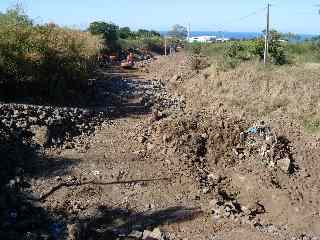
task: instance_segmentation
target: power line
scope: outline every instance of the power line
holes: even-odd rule
[[[226,23],[227,24],[240,21],[244,20],[248,18],[256,15],[263,11],[264,12],[267,8],[265,7],[260,9],[259,9],[249,14],[239,18],[235,19],[232,20]]]
[[[259,9],[258,9],[248,14],[241,17],[235,18],[225,22],[225,23],[220,25],[219,23],[219,25],[215,24],[215,26],[219,27],[221,29],[222,27],[220,26],[226,27],[224,26],[229,25],[235,22],[239,22],[256,15],[260,14],[261,12],[265,12],[267,8],[268,7],[264,7]]]

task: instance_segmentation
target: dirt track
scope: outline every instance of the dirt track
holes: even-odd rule
[[[308,137],[292,123],[277,119],[271,125],[277,135],[286,137],[296,168],[293,174],[284,173],[278,169],[272,170],[256,163],[257,154],[240,161],[233,156],[231,147],[237,144],[241,132],[251,126],[253,121],[230,116],[226,111],[217,111],[215,115],[198,110],[192,112],[184,107],[182,96],[174,96],[166,91],[168,82],[176,74],[174,64],[179,65],[185,60],[183,55],[168,60],[160,59],[158,72],[154,78],[161,78],[162,82],[150,78],[157,66],[157,61],[148,67],[149,74],[137,71],[122,72],[115,68],[106,73],[108,77],[100,79],[97,84],[97,109],[107,109],[110,117],[86,140],[86,146],[80,149],[55,148],[47,149],[44,156],[34,167],[42,174],[31,179],[31,189],[42,201],[34,201],[70,229],[60,237],[72,239],[72,229],[74,225],[78,234],[82,233],[82,239],[140,239],[127,236],[134,230],[139,231],[160,227],[168,239],[187,239],[192,240],[219,239],[319,239],[320,234],[319,191],[319,142],[316,137]],[[217,208],[232,209],[217,215]],[[161,104],[171,98],[176,99],[168,105]],[[184,67],[179,67],[179,71],[185,71]],[[214,183],[209,184],[210,177]]]

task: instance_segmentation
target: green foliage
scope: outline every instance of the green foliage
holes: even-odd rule
[[[131,31],[129,27],[123,27],[119,29],[119,37],[122,39],[126,39],[131,38],[133,37],[133,33]]]
[[[320,131],[320,119],[314,118],[316,119],[306,119],[304,122],[304,127],[307,132],[310,133],[314,134],[315,133],[319,133]]]
[[[168,33],[169,36],[180,39],[185,39],[187,36],[187,28],[181,25],[177,24],[172,27],[172,28]]]
[[[235,58],[244,61],[252,59],[258,56],[263,61],[265,44],[264,39],[260,38],[255,40],[241,41],[232,42],[226,47],[224,55],[228,58]],[[269,50],[269,54],[271,58],[272,63],[278,65],[282,65],[288,63],[287,55],[285,50],[285,46],[280,40],[280,34],[275,31],[270,31]]]
[[[202,45],[201,43],[193,42],[191,45],[191,51],[193,54],[197,54],[197,55],[201,54],[202,50]]]
[[[160,33],[154,30],[151,30],[150,32],[153,37],[159,37],[162,35]]]
[[[119,52],[124,49],[135,48],[144,48],[149,49],[154,51],[157,46],[159,52],[160,45],[156,45],[155,43],[160,37],[160,33],[153,30],[150,31],[145,29],[140,29],[136,32],[132,31],[129,27],[120,27],[112,23],[100,22],[94,22],[89,25],[88,31],[95,35],[100,35],[105,41],[104,47],[104,51],[110,53]]]
[[[115,25],[114,23],[98,22],[92,22],[89,27],[88,29],[91,34],[96,35],[101,35],[102,37],[105,41],[106,46],[110,49],[109,50],[113,51],[116,49],[117,45],[117,41],[119,38],[119,26]]]
[[[320,37],[316,37],[312,38],[307,40],[307,41],[296,43],[289,43],[287,46],[289,56],[298,62],[316,62],[316,63],[320,62]]]
[[[269,52],[272,59],[273,63],[277,65],[283,65],[287,63],[288,63],[287,55],[286,55],[284,46],[278,41],[274,41],[276,42],[272,42],[272,44],[270,46]]]
[[[11,26],[15,25],[26,26],[30,26],[34,23],[33,22],[24,12],[20,7],[15,7],[17,8],[10,9],[5,13],[0,13],[0,23],[2,26],[5,25]]]
[[[145,29],[139,29],[138,31],[134,33],[136,36],[136,38],[147,38],[160,37],[160,33],[157,32],[153,30],[150,31]]]
[[[100,40],[89,33],[57,27],[55,24],[40,26],[34,26],[28,17],[16,10],[11,10],[1,14],[0,19],[0,81],[2,92],[0,93],[2,97],[13,97],[20,95],[45,98],[54,102],[60,102],[67,98],[69,90],[80,90],[84,82],[88,77],[95,63],[95,57],[98,52],[100,44]]]
[[[237,58],[245,60],[247,59],[244,57],[247,49],[245,48],[244,44],[234,41],[236,42],[232,42],[226,46],[225,51],[224,53],[225,57],[230,58]]]
[[[155,53],[163,54],[164,50],[164,40],[158,37],[154,37],[152,38],[147,38],[127,39],[121,39],[118,41],[119,45],[120,48],[125,50],[126,49],[140,49],[148,51],[157,52]]]

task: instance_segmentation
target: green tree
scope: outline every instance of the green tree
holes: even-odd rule
[[[285,49],[285,45],[280,41],[282,36],[281,33],[275,30],[270,30],[269,35],[269,53],[272,59],[273,63],[278,65],[282,65],[288,62],[288,61]],[[261,38],[256,41],[255,50],[253,51],[256,55],[260,56],[261,59],[263,59],[264,53],[264,39]],[[263,33],[265,34],[266,31],[264,29]]]
[[[146,38],[146,37],[150,36],[150,32],[148,30],[144,29],[139,29],[137,32],[138,37],[142,38]]]
[[[91,34],[96,35],[102,35],[103,39],[104,39],[106,44],[110,49],[114,49],[117,44],[117,40],[119,39],[118,31],[119,33],[119,27],[113,23],[99,22],[92,22],[89,27],[88,29]]]
[[[169,36],[181,39],[183,39],[187,37],[187,28],[181,25],[177,24],[175,25],[174,25],[168,33]]]
[[[122,39],[126,39],[130,38],[134,35],[132,31],[131,31],[129,27],[123,27],[119,29],[119,37]]]
[[[8,11],[4,13],[0,13],[0,23],[2,26],[5,25],[9,26],[10,25],[30,26],[34,25],[33,24],[33,21],[24,13],[23,9],[18,6],[15,7],[15,8],[7,10]]]
[[[150,32],[152,36],[156,37],[160,37],[162,35],[160,33],[154,30],[151,30]]]

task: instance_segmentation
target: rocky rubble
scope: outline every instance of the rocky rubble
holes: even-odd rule
[[[168,115],[170,113],[183,111],[186,105],[186,102],[183,96],[174,96],[169,93],[166,88],[164,83],[160,81],[155,80],[151,82],[153,86],[152,88],[152,92],[151,92],[145,96],[145,101],[147,105],[152,106],[152,109],[155,111],[161,112]]]
[[[0,104],[0,122],[13,132],[18,129],[26,134],[30,134],[32,136],[35,143],[42,146],[57,146],[61,145],[65,142],[72,141],[73,138],[82,134],[89,134],[93,132],[98,125],[105,121],[107,113],[103,112],[96,112],[85,109],[75,108],[61,108],[46,106],[40,106],[17,104]]]
[[[281,170],[285,173],[293,173],[294,169],[289,141],[283,137],[279,137],[272,131],[271,127],[262,122],[240,133],[240,142],[233,150],[236,156],[238,156],[240,160],[244,159],[262,164],[272,169],[277,168]]]

